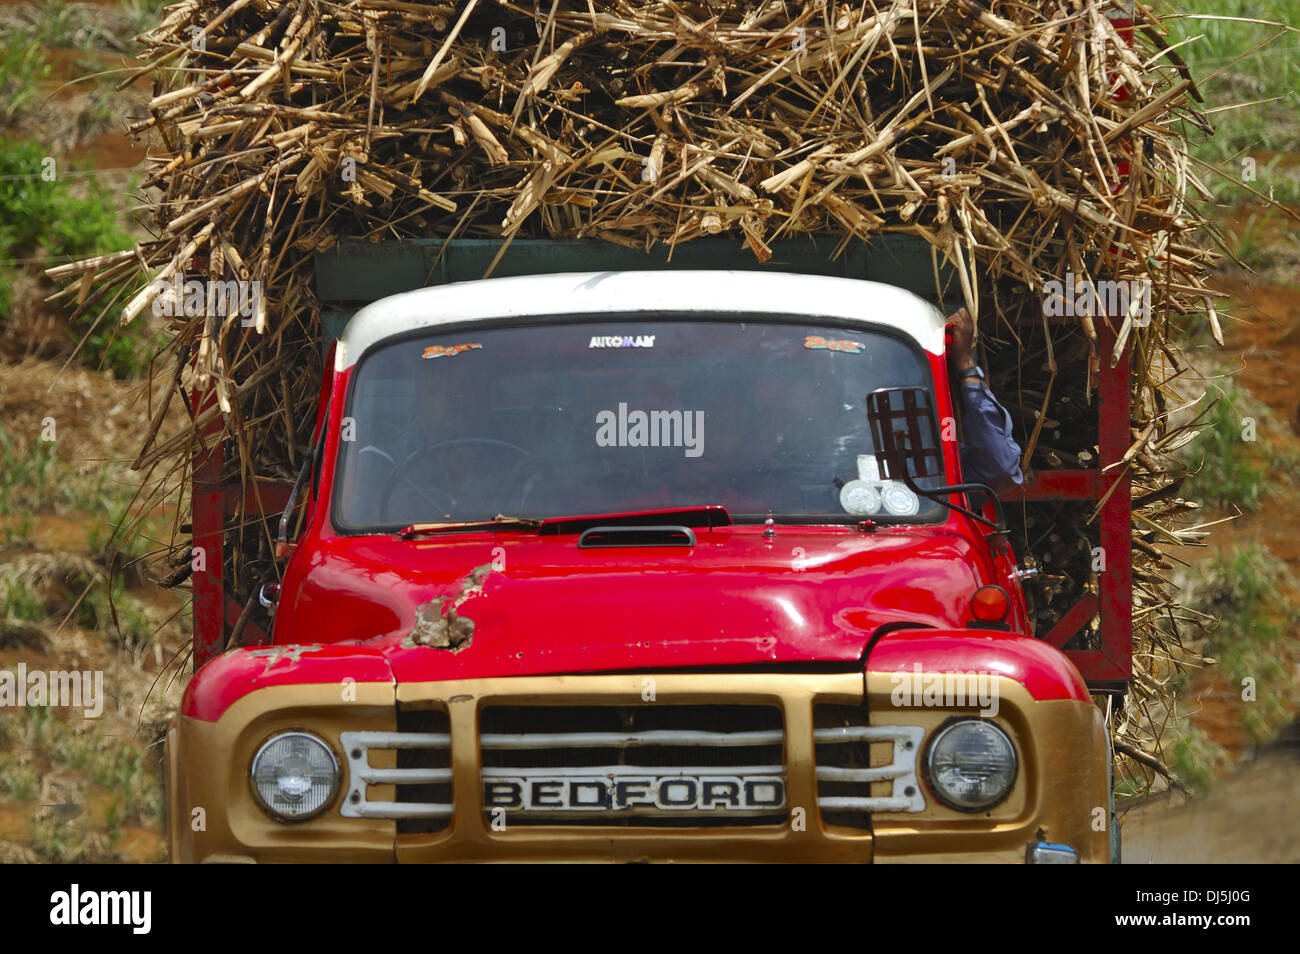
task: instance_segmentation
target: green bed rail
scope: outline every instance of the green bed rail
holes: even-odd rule
[[[828,237],[786,239],[771,243],[772,257],[763,264],[735,238],[702,238],[678,245],[674,250],[659,243],[646,252],[595,239],[546,240],[517,238],[501,253],[501,239],[415,239],[374,243],[347,240],[315,257],[316,294],[322,305],[323,330],[326,341],[340,334],[348,318],[361,306],[384,297],[423,287],[485,278],[491,267],[491,277],[587,271],[712,269],[790,272],[877,281],[905,288],[937,304],[949,303],[961,294],[953,270],[940,259],[936,262],[929,244],[917,236],[885,234],[868,244],[854,239],[832,258],[840,243]]]

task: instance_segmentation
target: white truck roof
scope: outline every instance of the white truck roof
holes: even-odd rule
[[[893,329],[908,336],[930,353],[943,354],[945,318],[935,306],[909,291],[883,283],[851,279],[775,272],[690,270],[561,273],[470,281],[419,289],[378,300],[360,309],[347,324],[336,353],[336,371],[354,365],[371,347],[395,335],[448,324],[512,318],[543,321],[553,316],[581,314],[651,315],[659,312],[715,314],[758,314],[833,318]]]

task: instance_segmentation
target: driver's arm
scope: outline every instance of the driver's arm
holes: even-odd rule
[[[1014,439],[1010,415],[995,398],[988,386],[973,354],[973,322],[966,309],[962,308],[949,319],[952,335],[949,354],[962,406],[965,446],[959,447],[964,478],[972,482],[986,484],[1000,494],[1023,484],[1024,479],[1020,464],[1021,449]]]

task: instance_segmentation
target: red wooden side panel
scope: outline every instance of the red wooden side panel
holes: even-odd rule
[[[1101,624],[1099,658],[1079,656],[1076,661],[1089,683],[1125,683],[1131,674],[1132,604],[1131,480],[1129,467],[1123,464],[1106,472],[1105,467],[1122,459],[1132,442],[1130,422],[1130,351],[1127,346],[1114,368],[1107,367],[1117,337],[1108,322],[1103,320],[1098,323],[1098,342],[1102,360],[1099,388],[1099,456],[1102,469],[1101,493],[1106,499],[1100,514],[1100,544],[1105,562],[1099,577]]]
[[[196,567],[192,575],[193,617],[193,656],[195,670],[223,649],[226,639],[227,628],[224,618],[224,554],[223,543],[225,512],[222,479],[223,451],[220,439],[221,421],[218,416],[203,434],[209,447],[196,453],[193,462],[192,512],[193,534],[193,563]],[[196,415],[216,402],[215,392],[210,390],[198,395],[193,403]]]
[[[1131,530],[1131,481],[1127,466],[1104,469],[1121,460],[1131,444],[1130,415],[1130,350],[1126,347],[1114,369],[1108,366],[1117,336],[1106,318],[1096,321],[1102,366],[1096,399],[1099,418],[1099,469],[1047,471],[1036,473],[1026,486],[1004,494],[1004,499],[1015,501],[1074,500],[1105,501],[1100,512],[1100,544],[1105,562],[1099,577],[1099,593],[1085,597],[1069,610],[1043,639],[1061,648],[1099,613],[1101,645],[1097,650],[1070,650],[1066,651],[1093,689],[1121,689],[1131,674],[1132,603]]]

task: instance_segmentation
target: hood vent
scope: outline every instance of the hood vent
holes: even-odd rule
[[[677,525],[658,526],[596,526],[583,531],[578,540],[578,548],[659,547],[680,547],[693,548],[696,544],[696,535],[690,527]]]

